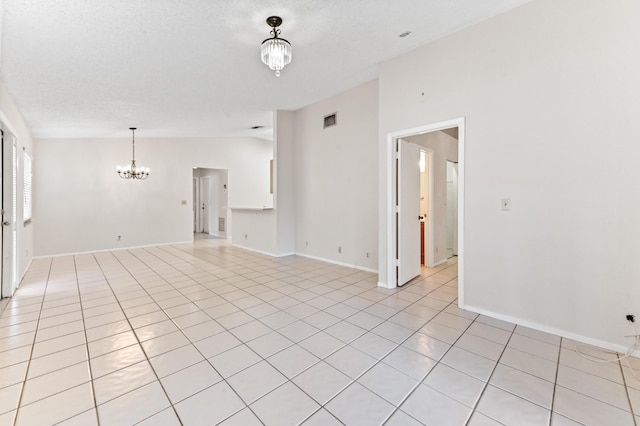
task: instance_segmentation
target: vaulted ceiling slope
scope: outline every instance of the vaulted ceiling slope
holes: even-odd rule
[[[128,137],[128,127],[138,126],[141,137],[172,137],[253,136],[270,138],[273,109],[294,110],[336,94],[377,77],[377,64],[419,46],[520,5],[529,0],[156,0],[0,0],[3,4],[0,62],[0,78],[21,111],[34,137],[45,138],[72,137]],[[293,60],[278,79],[260,60],[259,46],[270,34],[265,19],[272,15],[282,16],[281,35],[293,44]],[[404,31],[412,31],[408,37],[398,37]],[[260,130],[250,130],[255,125],[267,126]]]

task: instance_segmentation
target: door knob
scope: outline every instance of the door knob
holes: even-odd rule
[[[9,221],[5,221],[1,223],[3,224],[1,225],[5,226],[9,226],[11,223]]]

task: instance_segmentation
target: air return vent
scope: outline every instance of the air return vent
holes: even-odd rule
[[[334,113],[324,117],[324,123],[323,128],[325,128],[337,125],[337,113]]]

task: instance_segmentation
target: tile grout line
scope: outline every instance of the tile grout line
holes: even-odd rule
[[[104,277],[107,284],[111,290],[115,299],[132,331],[138,345],[145,356],[146,360],[154,374],[176,416],[181,426],[183,423],[174,406],[168,394],[157,373],[153,367],[147,354],[133,327],[113,289],[106,274],[105,273],[103,268],[95,254],[92,254],[94,260]],[[141,422],[165,410],[165,408],[157,412],[152,414],[146,418],[141,420]],[[131,390],[123,395],[139,389],[149,384],[146,384]],[[121,395],[112,399],[113,400],[121,396]],[[98,411],[96,405],[96,412]],[[113,254],[112,256],[117,259]],[[129,250],[125,251],[129,253]],[[106,404],[109,401],[105,401]],[[130,367],[128,366],[123,368]]]
[[[556,365],[556,369],[553,386],[551,405],[551,413],[548,425],[551,426],[551,421],[553,416],[555,404],[556,395],[557,383],[560,367],[560,361],[562,353],[563,343],[564,338],[560,336],[559,348]]]
[[[13,424],[16,424],[21,406],[22,400],[24,395],[24,391],[27,383],[28,378],[29,368],[30,368],[34,350],[36,345],[36,340],[38,332],[38,328],[37,327],[40,321],[42,312],[42,308],[44,304],[45,300],[46,293],[49,285],[49,281],[51,276],[51,272],[53,268],[53,260],[50,260],[49,266],[49,270],[47,274],[47,282],[44,287],[42,295],[42,301],[40,305],[40,310],[38,314],[38,318],[28,361],[27,368],[24,374],[24,378],[22,383],[22,387],[20,393],[16,408],[16,411],[13,420]]]
[[[314,415],[314,414],[323,409],[328,402],[349,386],[356,382],[357,378],[352,380],[350,376],[349,378],[351,382],[346,386],[342,389],[333,397],[329,400],[322,404],[319,403],[305,391],[302,389],[292,380],[293,378],[289,378],[281,371],[275,366],[265,358],[257,354],[262,360],[266,362],[273,368],[281,374],[287,379],[284,383],[271,390],[254,401],[251,403],[253,403],[260,399],[265,397],[271,393],[275,391],[287,383],[290,383],[306,395],[313,401],[319,405],[318,409],[311,412],[308,416],[301,420],[303,422],[307,420]],[[307,367],[303,370],[299,372],[293,377],[296,377],[319,363],[325,361],[321,358],[319,358],[318,361]],[[293,346],[297,346],[300,342],[293,342],[293,345],[287,347],[275,353],[270,355],[270,357],[287,349]],[[341,342],[345,344],[331,353],[334,353],[347,346],[352,342],[347,343],[343,342]],[[234,375],[239,373],[249,368],[256,364],[253,364],[235,373],[234,374]],[[357,377],[361,377],[364,374],[371,368],[374,366],[371,366],[370,368],[366,370]],[[306,337],[304,340],[307,338],[311,337],[316,334],[324,330],[318,330],[318,332]],[[248,408],[255,414],[248,404],[245,403],[246,407]],[[351,315],[352,316],[357,314],[358,313],[364,311],[362,310],[358,310],[357,312]],[[242,342],[242,344],[248,347],[251,349],[246,343],[247,342]],[[278,329],[273,329],[273,331],[281,335],[277,330]],[[296,318],[297,321],[302,321],[304,320],[300,318]],[[331,412],[327,410],[334,418],[336,416],[331,413]],[[281,293],[285,297],[289,296],[287,294]],[[298,301],[299,303],[297,304],[302,304],[306,302]],[[226,302],[229,303],[233,304],[232,300]],[[278,309],[282,312],[284,312],[284,310],[279,308]],[[370,331],[369,330],[365,330],[365,334]],[[306,351],[305,347],[301,347],[302,349]],[[325,310],[319,310],[319,312],[323,312]],[[254,317],[256,321],[260,320]],[[331,355],[329,353],[325,359],[329,356]],[[231,330],[227,329],[228,333]],[[263,284],[259,284],[258,282],[258,285],[265,285]],[[321,295],[316,296],[320,298]],[[373,364],[375,365],[379,362],[377,362]],[[259,419],[260,419],[257,415],[255,416]],[[268,304],[270,303],[268,302],[264,302]],[[337,303],[335,304],[339,303],[341,302],[335,302]],[[355,348],[353,348],[357,350],[359,349]],[[286,336],[282,336],[285,337],[286,339]],[[335,305],[330,305],[333,306]],[[235,393],[235,388],[234,391]]]
[[[194,347],[195,349],[212,368],[221,378],[221,381],[213,384],[199,391],[194,394],[188,397],[191,397],[208,389],[223,381],[226,383],[229,388],[233,390],[233,391],[249,410],[255,415],[255,414],[248,404],[244,403],[244,400],[240,397],[232,386],[228,383],[226,379],[211,363],[208,358],[203,355],[202,353],[184,333],[182,329],[176,324],[174,320],[171,316],[167,315],[165,310],[166,309],[159,305],[160,309],[178,329],[183,336],[188,340],[190,345]],[[130,324],[131,327],[137,340],[139,345],[142,349],[148,362],[155,374],[172,407],[175,413],[181,424],[183,423],[178,414],[174,404],[171,400],[162,382],[155,369],[151,363],[150,359],[147,354],[138,338],[132,325]],[[122,266],[136,281],[140,285],[136,278],[132,275],[130,271],[124,263],[116,256],[114,256]],[[130,256],[134,257],[141,263],[145,264],[145,267],[150,268],[147,264],[133,253],[132,253],[127,250]],[[243,410],[241,409],[231,414],[226,418],[221,421],[223,421]],[[147,292],[147,290],[143,287],[144,290],[153,300],[153,296]],[[175,289],[173,284],[166,282],[171,286]],[[256,414],[256,418],[260,419],[259,418]],[[129,321],[128,318],[127,316],[127,321]],[[188,366],[184,369],[189,368]],[[188,345],[184,345],[183,347]]]
[[[638,422],[637,422],[631,398],[629,391],[629,388],[626,383],[626,380],[622,364],[622,360],[618,359],[618,366],[619,366],[623,382],[624,388],[625,386],[625,391],[629,405],[632,418],[633,422],[634,422],[634,426],[638,426]],[[621,354],[617,354],[617,355],[619,359],[620,355]],[[628,366],[631,367],[629,363],[628,362]]]
[[[385,418],[382,424],[387,423],[395,413],[399,410],[410,417],[415,419],[417,421],[414,417],[400,409],[400,408],[412,395],[419,386],[423,384],[426,379],[431,373],[436,366],[440,364],[441,361],[454,346],[457,342],[471,326],[475,320],[475,319],[463,330],[458,330],[461,331],[460,336],[456,339],[442,355],[438,360],[433,360],[436,362],[430,370],[419,380],[417,382],[415,386],[411,388],[411,390],[404,397],[394,408],[390,414]],[[448,308],[454,304],[457,298],[452,301],[446,306],[440,310],[439,314],[443,312]],[[413,334],[403,341],[403,342],[407,340],[416,333],[420,330],[416,330]],[[433,319],[432,317],[425,325],[426,326]],[[445,395],[437,389],[433,389],[443,395]],[[432,338],[436,340],[440,340],[433,337]],[[446,285],[446,283],[441,285],[441,286]],[[447,344],[449,342],[443,342]],[[432,292],[436,290],[435,288]],[[431,293],[430,291],[427,295]],[[467,374],[462,372],[460,373]],[[448,398],[451,398],[446,395]],[[454,370],[458,371],[457,369]],[[402,346],[402,344],[399,345]]]
[[[100,419],[98,414],[97,403],[95,392],[94,383],[94,377],[91,362],[91,357],[89,353],[89,343],[86,329],[83,305],[82,304],[82,293],[80,287],[80,282],[78,274],[77,264],[76,259],[76,255],[72,257],[73,262],[78,292],[78,296],[80,307],[81,317],[82,315],[83,332],[85,340],[85,351],[87,358],[87,362],[89,369],[90,380],[89,380],[94,408],[95,412],[95,416],[98,426],[100,426]]]
[[[515,323],[508,340],[504,345],[504,346],[500,355],[496,361],[494,366],[478,397],[475,402],[469,417],[464,425],[468,425],[473,415],[476,411],[479,403],[486,390],[490,384],[491,379],[493,376],[507,348],[509,343],[513,337],[514,334],[517,327]],[[509,393],[519,398],[523,399],[519,395],[515,395],[510,392]],[[498,421],[483,413],[480,414],[485,415],[493,420]],[[551,417],[551,414],[548,416]]]

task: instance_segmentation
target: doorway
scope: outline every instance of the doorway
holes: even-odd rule
[[[390,171],[387,186],[387,269],[387,286],[393,287],[405,284],[415,271],[414,258],[406,253],[412,250],[419,252],[419,245],[415,245],[413,249],[402,246],[413,232],[412,220],[417,222],[421,215],[419,209],[413,212],[414,199],[420,201],[419,189],[408,189],[402,184],[412,180],[411,175],[420,175],[411,164],[420,162],[420,148],[433,150],[432,175],[431,184],[434,188],[429,201],[434,210],[427,214],[430,223],[429,232],[425,232],[426,263],[431,267],[446,262],[448,257],[446,237],[447,205],[456,212],[457,223],[452,222],[452,234],[451,252],[458,253],[459,275],[459,304],[463,303],[464,257],[463,247],[464,237],[464,118],[419,127],[389,134],[387,140],[388,157],[390,161]],[[455,183],[457,191],[454,195],[455,203],[447,202],[447,159],[457,164],[455,174]],[[417,154],[411,159],[403,158],[402,145],[401,140],[418,146]],[[446,141],[456,140],[455,149],[451,146],[452,152],[443,153],[443,145]],[[425,140],[437,134],[439,140],[434,146]],[[433,262],[427,259],[433,257]]]
[[[12,296],[16,289],[17,285],[17,176],[17,149],[15,136],[0,122],[0,130],[2,149],[1,157],[2,167],[2,206],[1,210],[2,220],[1,225],[2,229],[1,260],[2,258],[0,294],[2,298]]]
[[[228,174],[227,170],[217,169],[193,168],[193,229],[194,233],[211,235],[217,237],[226,238],[230,235],[228,205]]]

